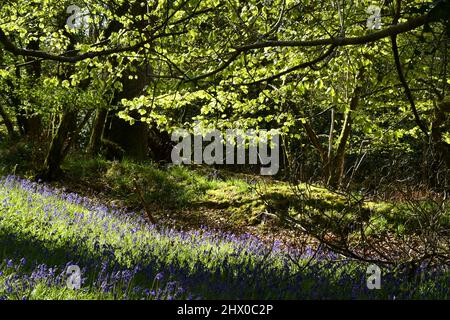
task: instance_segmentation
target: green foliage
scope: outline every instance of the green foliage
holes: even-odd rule
[[[185,167],[177,166],[173,166],[166,168],[149,163],[143,164],[137,164],[130,161],[117,162],[104,160],[100,158],[91,159],[81,158],[69,158],[67,162],[62,167],[67,170],[67,174],[80,181],[86,180],[90,181],[94,181],[103,188],[107,188],[107,191],[110,196],[122,199],[129,205],[134,206],[142,206],[141,200],[135,189],[135,180],[143,192],[145,201],[155,206],[169,209],[182,208],[190,203],[194,203],[203,197],[207,190],[217,187],[218,183]]]

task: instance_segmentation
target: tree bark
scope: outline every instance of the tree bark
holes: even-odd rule
[[[349,139],[352,128],[352,113],[358,108],[359,102],[363,87],[362,86],[364,70],[361,70],[357,76],[357,83],[352,98],[350,102],[350,108],[345,115],[344,121],[344,125],[342,127],[341,134],[339,137],[339,143],[334,158],[331,162],[330,169],[330,173],[328,183],[331,187],[335,188],[339,188],[342,183],[342,179],[344,175],[345,163],[345,157],[347,148],[347,144]]]
[[[119,145],[125,152],[124,156],[133,160],[142,161],[146,159],[148,155],[148,125],[141,122],[137,122],[131,125],[130,123],[120,118],[116,115],[112,115],[111,125],[108,131],[107,139]]]
[[[450,145],[444,139],[444,132],[449,131],[445,126],[447,122],[447,113],[450,113],[450,98],[443,98],[435,107],[434,112],[434,116],[432,121],[431,130],[431,140],[433,147],[436,152],[436,156],[433,160],[432,167],[432,173],[430,176],[430,183],[432,187],[438,187],[442,185],[439,181],[439,177],[441,174],[443,168],[450,172]]]
[[[146,159],[148,155],[148,124],[138,121],[132,124],[118,117],[116,113],[111,114],[110,124],[105,132],[105,135],[107,139],[119,145],[125,152],[125,157],[139,161]],[[150,80],[147,74],[147,66],[135,64],[136,72],[125,72],[120,80],[122,82],[123,88],[122,92],[117,92],[111,104],[116,105],[123,99],[132,99],[141,95],[144,91]],[[129,114],[134,118],[139,119],[140,116],[136,111]],[[136,76],[138,78],[129,79],[129,75]]]
[[[77,112],[70,110],[63,112],[58,128],[56,133],[52,139],[49,150],[46,157],[44,164],[44,170],[37,177],[45,181],[50,181],[56,179],[60,173],[60,166],[63,160],[64,160],[65,144],[69,135],[76,129]]]
[[[0,115],[3,119],[3,121],[7,129],[8,133],[8,135],[11,137],[15,137],[16,135],[16,133],[14,129],[14,126],[11,120],[1,104],[0,105]]]
[[[33,112],[33,109],[31,115],[27,115],[25,125],[25,131],[28,136],[35,140],[36,140],[40,137],[42,130],[42,120],[40,115]],[[39,80],[42,73],[41,61],[38,59],[33,59],[27,56],[26,61],[29,63],[26,68],[29,75],[31,75],[31,80],[33,87]],[[40,45],[38,40],[30,41],[30,42],[27,46],[28,49],[35,50],[40,50]],[[30,101],[33,103],[35,101]]]
[[[117,116],[117,112],[114,113],[110,112],[107,120],[108,124],[103,130],[103,135],[110,143],[108,149],[113,145],[118,145],[124,152],[124,156],[139,161],[146,159],[148,155],[148,124],[137,121],[133,125]],[[147,71],[147,66],[133,63],[133,67],[138,71],[134,72],[129,71],[125,72],[120,80],[124,89],[120,92],[116,92],[111,105],[119,105],[122,99],[132,99],[141,95],[144,91],[150,80]],[[147,8],[126,1],[117,11],[124,13],[129,10],[137,15],[144,14]],[[119,30],[122,26],[120,22],[113,21],[105,33],[106,34]],[[96,142],[101,141],[100,132],[100,123],[97,132],[93,133]],[[141,30],[147,27],[146,23],[134,26],[137,30]],[[130,115],[138,119],[140,115],[132,113],[134,114]],[[115,150],[108,150],[117,157]],[[138,77],[130,80],[129,75]],[[99,146],[93,145],[95,151]],[[98,119],[104,124],[105,123],[102,119]],[[117,63],[113,60],[113,66]],[[103,116],[108,117],[105,113]]]
[[[308,122],[304,122],[303,126],[310,141],[319,154],[322,162],[322,170],[327,186],[334,188],[338,188],[341,186],[345,167],[345,159],[348,141],[350,137],[352,125],[352,113],[357,109],[363,88],[364,74],[364,69],[361,69],[356,77],[357,83],[352,96],[349,109],[344,116],[344,123],[340,133],[337,150],[333,154],[332,145],[333,133],[334,127],[333,122],[330,126],[330,130],[327,150],[320,142],[316,134],[311,126]],[[334,123],[334,111],[331,118]]]
[[[362,84],[364,80],[364,71],[363,69],[358,72],[357,78],[357,83],[352,96],[349,109],[346,113],[344,117],[344,122],[338,142],[338,146],[335,154],[333,159],[330,159],[330,171],[328,179],[328,185],[334,188],[338,188],[341,186],[344,173],[345,165],[345,159],[348,141],[350,137],[352,126],[352,114],[357,108],[359,104],[360,97],[363,89]]]
[[[97,110],[97,111],[96,119],[95,120],[91,135],[88,149],[88,153],[92,155],[96,155],[99,153],[101,145],[101,140],[102,138],[108,112],[109,111],[105,108],[101,108]]]

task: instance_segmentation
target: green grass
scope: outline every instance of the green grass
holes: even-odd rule
[[[274,227],[284,229],[292,229],[292,224],[285,222],[286,218],[304,219],[306,213],[310,223],[321,227],[330,226],[336,230],[343,224],[351,225],[360,218],[360,214],[370,218],[370,226],[365,229],[365,236],[395,234],[399,236],[415,234],[422,224],[430,224],[425,217],[417,217],[417,211],[403,203],[366,201],[358,212],[348,212],[342,219],[342,212],[346,210],[347,199],[341,195],[317,186],[309,186],[307,198],[299,198],[288,183],[260,178],[250,175],[232,173],[222,169],[218,170],[203,166],[165,166],[152,163],[144,163],[140,164],[125,160],[121,162],[108,161],[99,157],[93,158],[81,155],[71,154],[63,164],[65,175],[61,185],[75,191],[88,194],[92,191],[101,194],[104,201],[123,206],[133,210],[149,206],[156,217],[160,215],[169,215],[176,222],[181,218],[183,228],[191,223],[193,228],[198,227],[193,221],[203,221],[207,224],[216,221],[226,221],[226,228],[238,231],[253,225],[262,230]],[[33,146],[23,141],[12,143],[5,141],[0,150],[0,171],[5,173],[16,172],[26,177],[33,177],[33,164],[42,152],[42,147]],[[450,229],[450,212],[439,217],[439,224],[444,228]],[[144,196],[144,204],[135,188],[135,179]],[[299,185],[297,191],[303,192],[307,189],[305,185]],[[418,205],[431,212],[425,201]],[[333,227],[334,221],[341,223]],[[266,221],[270,221],[270,226],[266,226]],[[189,217],[193,214],[195,219]]]
[[[69,178],[78,181],[88,180],[98,184],[100,188],[104,188],[106,192],[113,197],[117,198],[124,199],[128,205],[141,205],[139,197],[135,191],[134,179],[143,192],[145,200],[149,203],[165,208],[182,208],[189,204],[201,199],[207,190],[218,187],[218,183],[203,176],[188,168],[179,166],[163,167],[150,163],[146,164],[139,164],[128,161],[117,162],[113,161],[107,161],[100,158],[93,159],[75,158],[70,158],[64,163],[63,167],[66,171]]]
[[[135,190],[133,179],[137,180],[139,186],[144,194],[145,201],[156,211],[163,210],[181,211],[186,210],[196,210],[200,207],[205,208],[210,215],[216,215],[217,220],[226,214],[228,222],[236,227],[260,225],[264,214],[268,212],[277,215],[280,219],[272,220],[272,224],[278,224],[285,228],[291,228],[282,221],[287,216],[300,219],[306,214],[318,224],[327,225],[334,224],[328,217],[340,222],[349,224],[359,219],[361,214],[371,221],[365,235],[378,234],[413,234],[425,221],[418,219],[416,211],[405,203],[366,200],[358,210],[349,210],[349,198],[319,186],[308,186],[301,184],[294,188],[289,183],[247,175],[228,172],[224,170],[218,171],[207,167],[171,166],[166,167],[150,163],[138,164],[129,161],[117,162],[106,161],[100,158],[91,159],[71,157],[63,164],[69,178],[65,181],[78,181],[83,185],[96,187],[112,199],[119,199],[127,206],[133,208],[142,207],[143,204]],[[445,228],[450,228],[450,211],[439,218],[440,224]],[[419,200],[418,205],[425,211],[429,210],[434,204]],[[356,193],[352,202],[361,197]]]
[[[25,257],[28,262],[23,266],[13,268],[0,265],[0,296],[6,294],[7,298],[37,298],[80,299],[139,298],[139,294],[133,294],[134,287],[155,289],[155,275],[161,271],[167,274],[164,282],[156,286],[164,289],[173,281],[182,284],[194,295],[210,298],[350,298],[354,296],[361,298],[390,298],[394,295],[402,297],[446,297],[441,285],[446,282],[449,273],[438,273],[437,279],[427,275],[424,280],[411,279],[402,287],[397,287],[399,280],[387,282],[383,291],[368,291],[365,287],[365,264],[354,261],[333,262],[336,257],[323,260],[315,260],[307,266],[310,256],[289,258],[283,250],[272,250],[253,238],[243,239],[218,231],[213,232],[206,230],[185,233],[167,229],[159,230],[148,226],[138,217],[90,204],[83,204],[84,200],[72,195],[59,193],[27,182],[13,180],[17,182],[0,184],[0,260]],[[20,279],[31,274],[36,266],[43,263],[60,269],[69,261],[74,261],[82,267],[86,267],[86,286],[82,291],[74,293],[65,289],[64,285],[40,282],[35,283],[31,287],[8,296],[6,282],[15,277]],[[130,270],[140,265],[141,271],[134,276],[132,283],[118,283],[111,291],[103,292],[96,283],[102,267],[105,262],[108,268],[118,270]],[[404,275],[395,275],[401,280]],[[238,182],[237,187],[243,188]]]
[[[46,195],[17,185],[11,188],[0,186],[0,259],[25,257],[36,264],[41,263],[61,269],[69,260],[90,266],[86,277],[91,283],[81,291],[74,292],[59,284],[35,283],[31,289],[22,293],[26,298],[85,299],[106,299],[141,298],[139,294],[134,295],[121,285],[109,292],[103,292],[94,282],[99,276],[99,264],[107,260],[109,268],[130,269],[137,265],[146,267],[145,273],[139,272],[134,279],[133,286],[153,289],[155,276],[160,270],[172,275],[165,282],[175,281],[186,284],[192,294],[210,298],[311,298],[324,297],[349,298],[356,281],[361,289],[365,265],[354,261],[329,267],[328,261],[317,261],[303,271],[307,258],[294,262],[279,252],[266,253],[260,243],[257,251],[250,249],[248,243],[235,240],[219,230],[215,232],[205,231],[186,233],[150,228],[135,215],[127,216],[123,212],[100,208],[90,208],[66,199],[56,192]],[[318,226],[331,224],[324,220],[324,213],[337,221],[348,200],[341,195],[317,186],[297,186],[301,193],[308,190],[308,197],[300,198],[288,183],[203,167],[162,166],[150,163],[138,164],[128,161],[118,162],[70,156],[62,166],[66,174],[62,184],[70,190],[92,189],[103,194],[102,199],[118,200],[127,207],[139,209],[143,205],[134,188],[134,178],[144,194],[145,201],[157,216],[163,212],[180,213],[203,210],[214,219],[221,219],[224,214],[235,227],[262,225],[264,212],[276,213],[280,218],[271,218],[270,223],[289,230],[293,226],[283,224],[283,215],[302,218],[306,211]],[[416,212],[403,203],[366,201],[362,207],[371,217],[371,227],[366,230],[367,235],[388,233],[403,236],[417,230],[418,225],[413,218]],[[408,280],[406,286],[397,288],[393,285],[381,292],[360,292],[355,296],[365,298],[390,298],[394,295],[408,297],[446,297],[441,284],[447,284],[445,274],[435,281],[428,278],[424,281]],[[34,265],[26,265],[15,271],[5,268],[0,261],[0,296],[19,299],[20,295],[8,296],[2,283],[8,279],[32,274]],[[358,216],[351,212],[341,223],[350,223]],[[450,214],[441,216],[443,227],[450,225]],[[434,209],[432,204],[422,202],[424,209]],[[301,282],[295,273],[302,268]],[[274,289],[269,287],[270,282],[278,282]],[[3,171],[11,170],[10,166],[3,165]]]

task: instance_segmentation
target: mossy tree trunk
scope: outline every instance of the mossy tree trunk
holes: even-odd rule
[[[63,113],[56,133],[52,139],[49,150],[46,157],[44,164],[44,169],[38,177],[43,180],[48,181],[54,180],[60,173],[60,167],[64,159],[66,142],[71,133],[75,131],[77,124],[77,112],[72,110],[65,110]]]
[[[333,151],[332,144],[334,126],[333,123],[330,127],[329,139],[328,144],[328,150],[323,146],[314,130],[309,122],[303,123],[303,127],[310,142],[319,154],[322,162],[322,172],[327,185],[333,189],[341,187],[345,168],[345,161],[347,150],[347,146],[350,139],[352,127],[352,114],[357,108],[359,104],[360,98],[363,89],[364,71],[362,68],[356,77],[357,83],[350,101],[349,109],[344,116],[344,121],[337,143],[337,147],[335,151]],[[333,111],[332,121],[334,121],[334,111]]]

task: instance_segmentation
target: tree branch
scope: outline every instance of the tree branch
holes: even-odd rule
[[[313,66],[319,62],[323,60],[332,54],[335,48],[335,46],[331,46],[326,52],[315,59],[313,60],[302,63],[290,68],[276,74],[250,83],[245,83],[241,85],[253,85],[274,80],[282,76],[290,73],[297,70],[302,69]]]
[[[395,34],[391,35],[391,40],[393,55],[397,72],[400,80],[403,86],[405,94],[409,102],[417,125],[427,138],[429,138],[428,130],[426,126],[421,119],[416,107],[412,94],[403,72],[398,50],[397,39],[396,41],[397,35]],[[396,10],[393,21],[394,25],[398,26],[397,23],[400,17],[401,1],[402,0],[398,0],[397,3]]]
[[[135,51],[141,48],[155,40],[159,38],[170,36],[178,35],[186,33],[186,31],[177,32],[171,33],[164,33],[153,36],[147,40],[143,41],[131,46],[121,47],[102,50],[101,51],[89,52],[82,54],[72,56],[58,55],[51,54],[43,51],[24,49],[16,47],[10,40],[6,35],[0,27],[0,43],[2,43],[6,51],[8,51],[17,56],[33,57],[38,58],[45,60],[49,60],[68,63],[75,63],[84,60],[97,57],[126,52]],[[80,51],[77,50],[70,50],[75,53]]]
[[[428,13],[421,16],[409,19],[407,22],[395,25],[383,30],[371,33],[360,37],[340,38],[332,38],[301,41],[266,41],[235,47],[235,51],[231,53],[231,57],[215,70],[199,76],[190,79],[190,81],[196,81],[213,75],[223,70],[231,64],[242,53],[247,51],[269,47],[310,47],[328,45],[340,46],[364,44],[376,41],[386,37],[392,36],[407,32],[417,28],[433,20]],[[185,31],[168,34],[163,33],[156,35],[145,41],[140,42],[132,46],[117,48],[113,48],[100,51],[86,53],[73,56],[57,55],[42,51],[30,50],[19,48],[15,46],[0,27],[0,43],[3,44],[5,50],[17,56],[26,56],[68,63],[75,63],[86,59],[118,53],[125,52],[134,51],[141,48],[145,45],[158,38],[185,33]]]
[[[394,25],[386,29],[358,37],[342,38],[331,38],[301,41],[267,41],[244,45],[235,47],[230,58],[216,69],[207,73],[190,79],[189,81],[197,81],[211,76],[220,72],[226,68],[243,53],[248,51],[270,47],[309,47],[331,45],[333,48],[350,45],[359,45],[374,42],[384,38],[408,32],[434,20],[427,14],[426,14],[421,16],[410,19],[404,23]]]
[[[357,37],[341,38],[332,38],[298,41],[268,41],[235,47],[235,51],[241,52],[270,47],[309,47],[327,45],[343,46],[352,45],[359,45],[377,41],[377,40],[399,34],[411,31],[433,20],[426,14],[421,16],[409,19],[409,20],[401,24],[394,25],[386,29],[370,33],[369,34]]]

